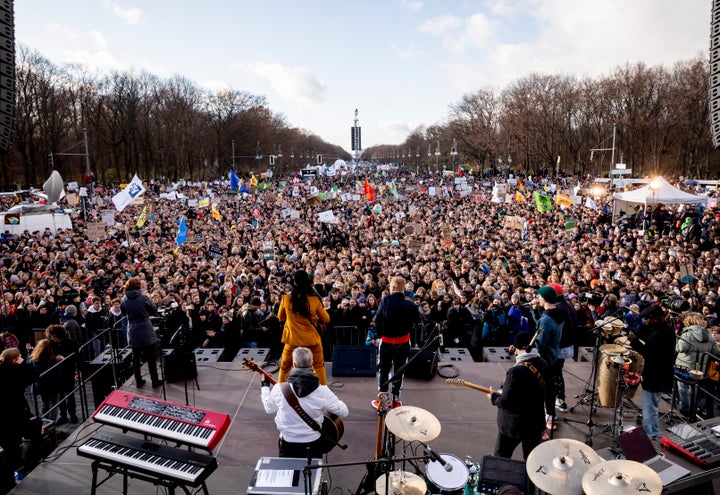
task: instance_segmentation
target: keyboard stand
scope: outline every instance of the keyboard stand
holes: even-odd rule
[[[205,481],[199,484],[190,486],[197,489],[194,491],[187,485],[180,482],[162,479],[143,473],[138,472],[126,467],[122,467],[106,462],[98,460],[94,460],[91,464],[92,472],[92,482],[91,495],[96,495],[96,489],[106,482],[116,474],[123,474],[123,495],[127,495],[128,483],[128,478],[136,479],[149,482],[157,486],[163,486],[167,488],[169,495],[174,495],[176,487],[180,489],[187,495],[193,495],[201,493],[205,495],[209,495]],[[98,473],[100,469],[108,473],[108,476],[98,482]]]

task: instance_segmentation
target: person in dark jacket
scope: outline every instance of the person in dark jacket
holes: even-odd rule
[[[41,411],[42,415],[54,421],[57,416],[57,410],[56,406],[60,392],[61,382],[60,368],[55,366],[58,362],[48,339],[42,339],[37,343],[30,356],[30,361],[39,375],[33,386],[33,393],[40,396],[42,405]]]
[[[45,336],[49,341],[53,351],[58,361],[64,361],[61,366],[60,403],[59,408],[60,412],[60,416],[57,421],[58,425],[66,423],[69,416],[72,423],[77,423],[78,419],[76,413],[76,404],[74,391],[75,385],[75,376],[78,358],[78,347],[76,343],[68,337],[67,333],[64,326],[55,324],[47,327],[45,332]]]
[[[126,282],[125,289],[125,295],[121,302],[122,313],[128,317],[128,339],[132,352],[132,364],[137,387],[142,387],[145,383],[141,373],[141,363],[143,359],[147,362],[153,388],[162,385],[162,381],[158,379],[156,360],[156,350],[157,336],[149,317],[157,313],[157,306],[148,296],[142,293],[140,279],[133,277]]]
[[[644,368],[642,374],[642,399],[643,427],[650,438],[658,439],[661,435],[658,420],[659,401],[663,392],[672,391],[674,370],[676,337],[672,326],[667,322],[663,308],[658,303],[654,303],[641,312],[640,316],[644,318],[645,323],[640,326],[637,333],[629,331],[628,335],[632,348],[641,354],[645,360]]]
[[[0,355],[0,394],[3,398],[3,404],[0,408],[0,422],[3,426],[0,430],[0,446],[4,452],[4,462],[0,463],[0,493],[5,493],[16,486],[13,473],[23,465],[20,446],[22,441],[22,435],[25,424],[29,421],[32,416],[25,395],[26,388],[33,384],[38,376],[33,366],[26,364],[18,348],[4,349]]]
[[[420,314],[417,306],[409,299],[404,296],[405,279],[401,277],[394,277],[390,284],[391,294],[382,299],[375,318],[375,329],[381,340],[379,362],[379,372],[378,379],[380,392],[388,392],[389,385],[388,380],[391,368],[395,371],[392,381],[392,408],[403,405],[399,400],[402,383],[402,376],[397,376],[397,370],[406,363],[410,349],[410,334],[413,326],[420,321]],[[377,401],[373,401],[373,407],[377,408]]]
[[[568,408],[565,391],[565,383],[563,374],[564,360],[573,358],[576,349],[575,345],[577,333],[577,318],[575,310],[563,296],[564,292],[563,288],[560,284],[554,283],[549,283],[548,285],[556,290],[557,297],[556,307],[565,313],[559,345],[559,350],[558,357],[555,363],[552,367],[555,391],[557,396],[556,399],[556,409],[562,412],[567,412]]]
[[[516,365],[507,370],[501,392],[495,392],[491,387],[488,395],[493,405],[498,406],[497,419],[498,432],[494,452],[495,456],[511,458],[516,447],[521,443],[525,460],[532,450],[541,443],[546,426],[545,413],[554,414],[554,395],[551,370],[535,349],[528,349],[532,337],[528,331],[517,335],[512,348],[515,354]]]

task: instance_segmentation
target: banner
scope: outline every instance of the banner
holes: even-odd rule
[[[120,212],[122,212],[126,206],[145,192],[145,189],[137,175],[134,175],[132,181],[123,189],[113,196],[112,200],[116,208]]]
[[[535,202],[537,208],[539,212],[543,213],[552,209],[552,200],[549,196],[536,192],[533,193],[533,198]]]
[[[178,228],[178,231],[176,237],[176,244],[179,248],[187,239],[188,235],[188,231],[186,223],[185,217],[183,216],[180,221]]]
[[[238,189],[240,184],[240,180],[234,170],[231,170],[229,174],[230,184],[230,188],[234,189]]]
[[[147,205],[145,205],[136,224],[136,228],[141,229],[143,228],[146,221],[147,209]]]
[[[572,205],[573,201],[571,197],[568,195],[560,193],[556,193],[555,196],[554,201],[556,205],[568,207]]]

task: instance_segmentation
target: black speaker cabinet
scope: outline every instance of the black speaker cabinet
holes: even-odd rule
[[[175,350],[171,353],[163,356],[163,361],[165,380],[169,383],[186,380],[192,380],[197,378],[197,367],[194,351],[185,351]]]
[[[333,347],[332,368],[332,376],[375,376],[376,372],[376,368],[377,350],[375,346],[355,345],[337,345]]]
[[[425,380],[430,380],[437,374],[438,360],[438,356],[437,352],[426,350],[420,352],[420,350],[415,348],[411,348],[408,358],[409,363],[405,370],[405,374],[407,377]]]

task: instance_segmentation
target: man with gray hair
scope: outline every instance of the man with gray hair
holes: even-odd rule
[[[305,458],[309,455],[314,458],[321,458],[323,453],[321,433],[312,429],[287,401],[279,384],[270,388],[270,382],[264,378],[261,383],[261,399],[266,413],[271,414],[276,413],[275,422],[280,433],[279,444],[279,457]],[[331,413],[343,418],[349,414],[347,405],[336,396],[327,385],[320,385],[319,379],[313,370],[313,355],[311,350],[305,347],[296,347],[292,354],[293,366],[286,381],[291,387],[291,391],[296,397],[298,403],[304,412],[318,424],[322,424],[325,413]]]

